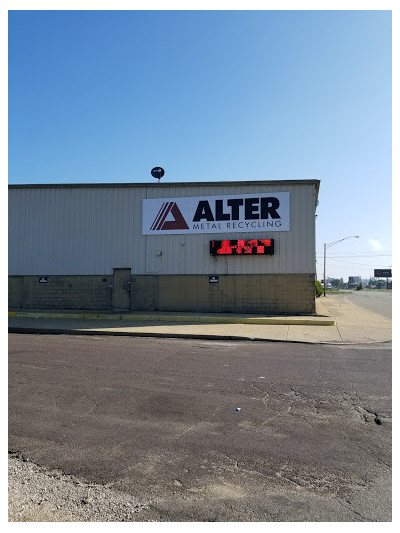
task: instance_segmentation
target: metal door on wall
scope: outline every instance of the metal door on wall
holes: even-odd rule
[[[113,309],[119,311],[129,311],[131,307],[131,268],[114,268],[113,271],[114,280],[113,281]]]

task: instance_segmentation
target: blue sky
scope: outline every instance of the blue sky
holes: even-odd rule
[[[312,179],[321,179],[317,224],[317,272],[321,278],[323,244],[358,234],[360,239],[349,239],[329,249],[327,273],[331,277],[372,276],[374,268],[391,267],[392,140],[391,75],[392,54],[391,11],[88,11],[10,11],[8,28],[9,134],[9,183],[154,182],[149,170],[158,164],[166,170],[164,182]]]

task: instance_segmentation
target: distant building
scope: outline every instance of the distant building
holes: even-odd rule
[[[348,287],[351,288],[356,287],[361,281],[361,277],[359,276],[353,276],[348,278]]]

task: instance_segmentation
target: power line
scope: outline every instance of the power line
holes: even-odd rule
[[[371,250],[367,250],[369,251],[357,251],[357,253],[364,254],[374,254],[378,255],[383,254],[392,253],[392,250],[381,250],[377,251]],[[347,254],[349,252],[342,252],[338,251],[340,252],[335,252],[335,255]],[[324,246],[322,246],[317,250],[322,252],[324,248]]]
[[[358,251],[355,253],[362,255],[369,255],[374,256],[389,255],[393,254],[391,250],[387,250],[385,251],[381,251],[377,252],[371,251]],[[347,252],[334,252],[334,255],[339,255],[337,256],[343,255],[347,255],[349,254],[348,250]]]
[[[372,257],[370,258],[388,257],[392,257],[392,254],[369,255],[340,255],[334,254],[336,255],[326,255],[327,260],[328,259],[335,258],[356,258],[358,257],[363,258],[367,258]],[[318,255],[320,256],[315,256],[321,258],[325,257],[322,255]]]
[[[377,264],[372,265],[368,264],[345,261],[344,261],[340,259],[330,257],[329,259],[331,259],[334,261],[338,261],[342,263],[350,264],[361,265],[367,266],[371,268],[381,267],[383,268],[387,268],[387,265],[375,265]]]
[[[329,255],[329,251],[326,255],[328,257],[370,257],[368,256],[375,257],[380,257],[380,256],[384,257],[393,255],[391,250],[386,250],[388,251],[384,251],[376,252],[370,251],[338,252],[334,252],[330,254]]]

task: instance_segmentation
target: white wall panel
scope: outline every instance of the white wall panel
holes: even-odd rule
[[[9,275],[80,275],[111,274],[113,268],[130,267],[133,274],[236,274],[269,273],[315,273],[315,214],[316,192],[319,182],[315,180],[273,182],[170,184],[147,184],[82,186],[9,186]],[[291,231],[245,232],[222,234],[150,235],[142,236],[142,199],[147,198],[170,198],[188,196],[206,196],[281,191],[290,191]],[[275,254],[271,256],[257,256],[213,257],[209,255],[209,240],[220,239],[275,238]]]

